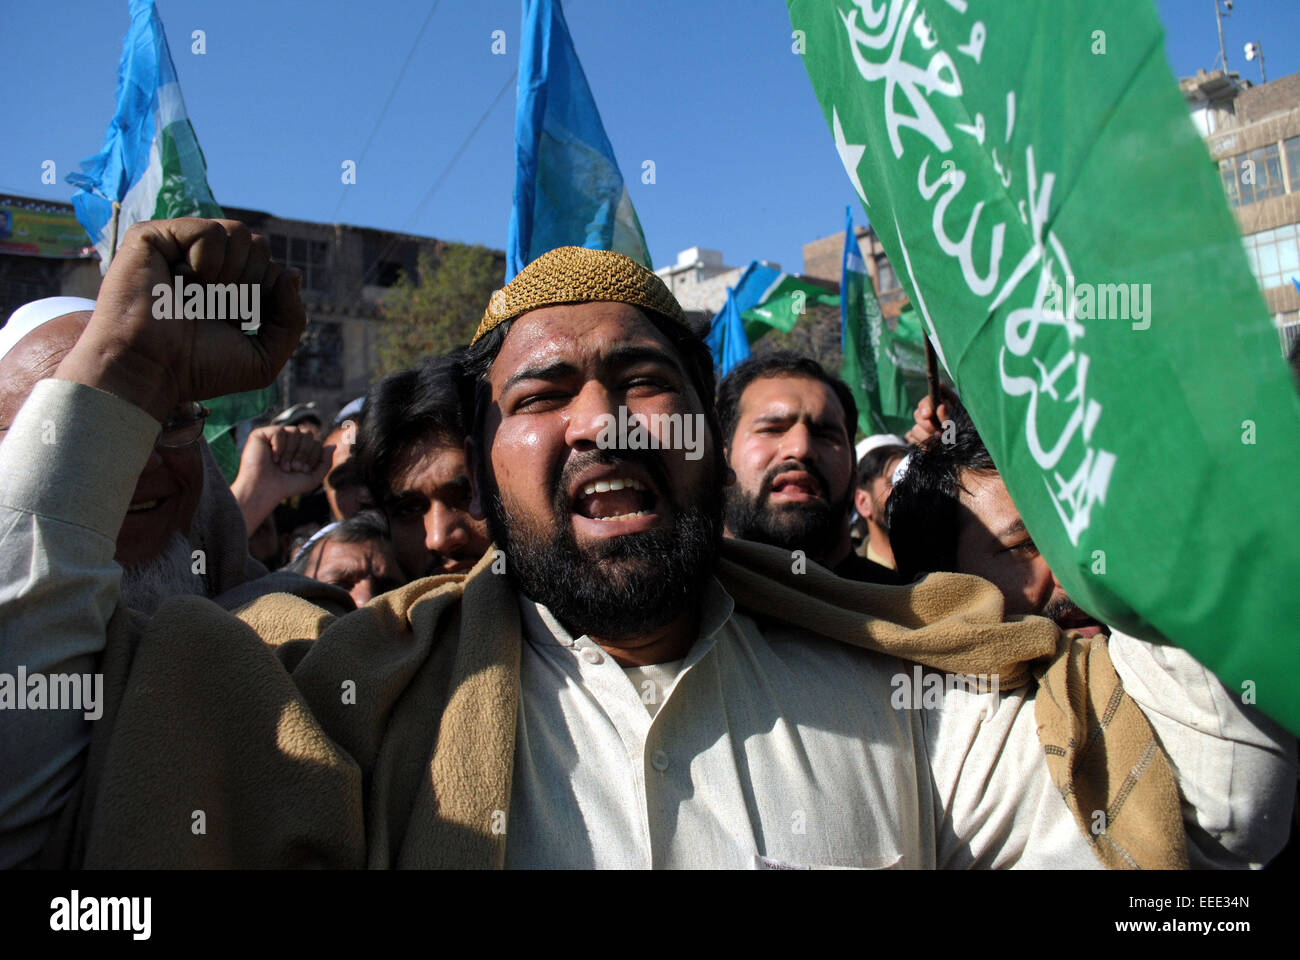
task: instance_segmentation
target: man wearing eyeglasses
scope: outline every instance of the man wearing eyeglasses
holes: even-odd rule
[[[187,401],[170,410],[140,475],[116,539],[115,559],[123,568],[122,601],[126,606],[150,612],[165,595],[205,593],[203,580],[191,572],[192,551],[187,537],[203,491],[203,463],[196,441],[201,437],[206,409],[196,402]],[[93,302],[51,297],[19,308],[6,326],[8,350],[0,361],[0,437],[8,437],[8,428],[37,382],[51,376],[64,356],[73,348],[90,320]],[[35,445],[17,437],[0,445],[0,456],[27,464],[39,471],[50,448],[63,440],[52,423]],[[83,478],[49,477],[51,486],[69,485]],[[90,500],[95,499],[93,489],[83,493]]]
[[[291,591],[340,613],[353,606],[345,591],[294,574],[270,573],[248,555],[246,518],[201,438],[206,411],[201,400],[266,385],[285,362],[305,324],[293,279],[268,263],[267,251],[242,226],[212,221],[184,220],[140,224],[125,235],[97,301],[56,297],[20,308],[0,331],[0,500],[8,509],[0,529],[0,657],[2,673],[75,677],[100,671],[97,647],[116,623],[141,622],[171,596],[204,593],[229,610],[275,591]],[[79,775],[90,726],[79,711],[5,711],[0,767],[13,777],[0,784],[0,828],[13,833],[0,860],[23,859],[34,852]],[[262,329],[252,335],[226,322],[157,321],[142,328],[138,316],[152,311],[147,290],[175,272],[203,283],[257,283],[264,306]],[[296,454],[263,439],[268,466],[255,486],[264,491],[295,471]],[[95,586],[120,565],[121,597]],[[46,750],[35,748],[44,731],[61,746]],[[21,770],[31,773],[30,791],[15,790]],[[318,484],[323,469],[297,473]]]
[[[167,597],[185,594],[219,595],[240,582],[266,573],[247,563],[236,515],[231,513],[224,481],[201,444],[208,407],[188,399],[174,406],[166,417],[139,477],[117,534],[115,560],[122,568],[122,605],[149,614]],[[0,333],[0,442],[36,383],[51,376],[85,331],[96,302],[79,298],[55,297],[29,303],[16,311]],[[313,440],[309,464],[293,428],[277,428],[284,436],[265,428],[246,452],[233,493],[244,516],[264,500],[263,516],[280,499],[320,481],[320,445]],[[55,429],[27,440],[0,446],[0,455],[42,470],[51,447],[62,441]],[[57,490],[89,478],[49,475],[45,483]]]

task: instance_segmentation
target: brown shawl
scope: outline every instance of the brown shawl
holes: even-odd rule
[[[104,660],[106,712],[95,729],[82,788],[43,855],[50,866],[500,867],[504,860],[519,689],[521,630],[514,591],[492,568],[493,550],[468,575],[420,580],[339,618],[293,596],[265,595],[231,615],[205,600],[178,597],[164,604],[151,621],[115,617]],[[1050,621],[1034,617],[1003,623],[1001,594],[991,584],[971,576],[936,573],[909,587],[848,582],[816,566],[794,576],[785,550],[727,540],[716,574],[741,611],[950,672],[998,675],[1001,690],[1037,682],[1036,717],[1050,773],[1101,862],[1110,867],[1175,868],[1187,865],[1186,841],[1172,768],[1141,711],[1122,690],[1103,644],[1063,638]]]

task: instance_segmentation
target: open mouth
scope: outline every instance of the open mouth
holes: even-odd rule
[[[819,499],[821,495],[820,487],[816,480],[808,473],[796,470],[790,470],[777,475],[770,484],[770,491],[780,499],[797,500],[806,500]]]
[[[1108,631],[1106,627],[1076,606],[1062,614],[1049,610],[1044,611],[1045,615],[1054,620],[1063,632],[1074,632],[1086,637],[1092,637]]]
[[[607,522],[629,520],[653,515],[657,499],[648,485],[637,479],[625,476],[611,476],[583,484],[574,499],[573,512],[587,519]]]
[[[1080,635],[1084,637],[1094,637],[1107,631],[1105,627],[1093,620],[1089,619],[1080,622],[1058,625],[1063,632],[1072,632]]]

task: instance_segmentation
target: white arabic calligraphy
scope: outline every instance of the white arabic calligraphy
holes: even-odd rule
[[[963,84],[955,63],[939,41],[953,29],[937,32],[918,7],[918,0],[856,0],[838,10],[854,65],[865,83],[882,84],[884,125],[896,160],[907,151],[900,131],[911,130],[922,138],[924,154],[917,165],[917,189],[920,199],[931,204],[931,231],[936,246],[960,268],[964,283],[974,297],[992,301],[973,306],[971,317],[989,316],[1013,297],[1025,296],[1025,282],[1037,266],[1037,277],[1029,303],[1006,311],[998,354],[999,382],[1007,397],[1025,398],[1025,445],[1044,476],[1047,491],[1072,544],[1089,528],[1093,505],[1104,502],[1117,457],[1091,445],[1104,409],[1086,390],[1091,359],[1080,347],[1087,329],[1068,311],[1046,302],[1058,267],[1070,276],[1070,262],[1060,238],[1049,228],[1055,173],[1044,170],[1040,179],[1033,144],[1024,146],[1025,198],[1014,201],[1005,194],[1013,181],[1013,165],[1019,151],[1009,148],[1005,160],[987,140],[986,116],[963,99]],[[996,185],[997,209],[1013,202],[1030,237],[1006,279],[1001,279],[1006,239],[1006,223],[986,214],[985,199],[968,198],[969,215],[961,202],[963,190],[978,175],[982,190]],[[952,130],[967,134],[989,153],[991,176],[966,169],[944,156],[953,153]],[[900,247],[923,320],[941,358],[942,350],[900,229]],[[989,38],[986,26],[978,20],[970,26],[968,42],[955,49],[979,66]],[[1010,146],[1016,123],[1016,95],[1010,90],[1005,95],[1005,143]],[[977,238],[987,240],[987,269],[981,275],[974,263]],[[950,212],[967,218],[964,233],[954,241],[947,227]],[[943,172],[933,178],[928,166],[931,157],[944,157]],[[951,8],[965,15],[966,0],[947,0]],[[1068,478],[1058,470],[1067,459],[1076,464]],[[1039,331],[1056,328],[1066,335],[1038,338]],[[908,53],[925,67],[908,61]]]

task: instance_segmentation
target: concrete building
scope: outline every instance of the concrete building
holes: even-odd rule
[[[95,297],[100,279],[98,257],[74,215],[70,204],[55,203],[11,195],[0,195],[0,326],[16,308],[29,301],[55,295]]]
[[[721,252],[696,246],[679,252],[675,265],[658,268],[655,272],[665,283],[693,322],[706,317],[711,318],[725,303],[727,288],[735,285],[744,268],[725,265]]]
[[[396,283],[400,271],[414,272],[421,249],[437,247],[436,239],[373,229],[279,218],[264,212],[225,206],[225,214],[268,236],[273,257],[304,272],[302,294],[310,321],[308,330],[279,379],[283,405],[315,401],[326,417],[367,390],[373,377],[380,298]],[[99,260],[76,220],[71,205],[0,195],[0,320],[6,320],[16,306],[39,297],[59,295],[95,296],[100,282]],[[504,276],[504,252],[496,253]],[[11,235],[4,237],[6,221]]]
[[[682,306],[692,327],[703,330],[725,303],[728,288],[736,285],[746,268],[725,265],[721,252],[698,247],[691,247],[679,253],[675,265],[658,268],[655,272],[667,285]],[[839,278],[838,266],[833,277],[800,275],[802,279],[824,286],[833,294],[839,291]],[[778,271],[782,269],[779,263],[764,260],[759,262]]]
[[[909,302],[906,294],[874,230],[867,226],[855,226],[854,233],[884,317],[892,322],[906,308]],[[837,290],[841,280],[845,234],[841,231],[803,245],[804,277]]]
[[[1217,162],[1227,197],[1237,219],[1250,264],[1277,325],[1284,351],[1300,337],[1300,296],[1291,280],[1300,276],[1300,72],[1255,87],[1232,73],[1199,71],[1196,76],[1181,80],[1179,84],[1212,157]]]
[[[226,207],[227,216],[242,221],[255,231],[268,236],[273,258],[304,272],[302,295],[310,321],[307,331],[279,379],[283,405],[315,401],[327,416],[366,391],[374,376],[376,332],[381,319],[378,304],[386,290],[397,282],[400,270],[414,274],[420,250],[437,246],[436,239],[337,224],[326,224],[280,218],[264,212]]]

